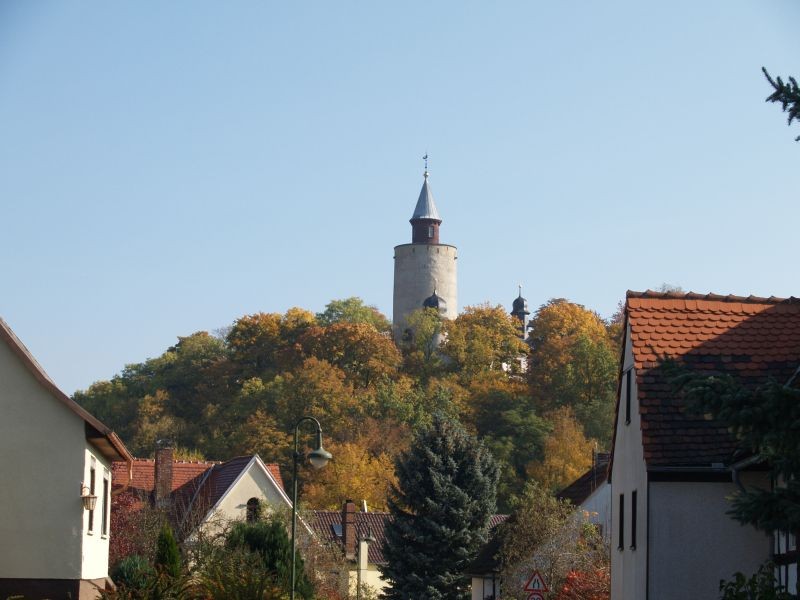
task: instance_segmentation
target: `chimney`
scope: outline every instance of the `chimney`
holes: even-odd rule
[[[342,516],[342,538],[345,554],[345,558],[350,559],[355,559],[356,555],[356,550],[357,540],[355,519],[356,511],[355,503],[351,499],[347,499],[343,505]]]
[[[172,442],[165,440],[158,440],[155,455],[155,477],[154,494],[156,507],[161,508],[168,506],[172,487],[173,473],[173,460],[174,450]]]

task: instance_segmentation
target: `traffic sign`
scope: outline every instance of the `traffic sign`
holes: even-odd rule
[[[544,597],[542,593],[537,591],[538,592],[534,592],[530,593],[527,597],[527,600],[544,600]]]
[[[523,588],[524,591],[537,592],[547,592],[549,590],[545,583],[543,578],[537,569],[533,573]],[[533,597],[529,596],[527,600],[537,600],[535,596]]]

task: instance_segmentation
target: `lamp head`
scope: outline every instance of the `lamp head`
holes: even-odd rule
[[[325,450],[321,445],[316,449],[312,450],[308,455],[309,462],[315,469],[319,469],[327,465],[327,464],[332,458],[332,454]]]

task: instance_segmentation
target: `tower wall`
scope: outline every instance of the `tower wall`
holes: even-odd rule
[[[437,294],[446,300],[445,318],[453,319],[458,315],[457,296],[457,247],[443,244],[404,244],[394,247],[393,333],[398,341],[406,328],[406,317],[415,310],[422,308],[424,300],[432,294],[436,285]]]

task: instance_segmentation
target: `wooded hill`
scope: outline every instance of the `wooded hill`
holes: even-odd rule
[[[390,338],[390,323],[383,315],[357,298],[332,301],[321,314],[293,307],[284,314],[264,313],[244,316],[220,333],[198,332],[182,338],[159,357],[126,366],[120,374],[76,393],[73,398],[118,432],[136,456],[151,456],[157,439],[172,439],[186,458],[222,459],[257,452],[268,462],[278,462],[290,474],[293,427],[299,416],[312,415],[322,422],[326,446],[336,458],[327,468],[302,475],[304,501],[312,508],[338,508],[343,498],[365,499],[375,509],[385,508],[388,485],[394,481],[394,457],[407,446],[411,433],[437,411],[458,419],[490,448],[502,469],[497,508],[505,511],[528,479],[536,479],[553,490],[570,482],[590,465],[592,448],[607,449],[611,435],[621,332],[619,316],[606,323],[596,313],[562,299],[551,300],[533,314],[528,344],[520,340],[518,324],[501,306],[469,306],[453,321],[440,321],[435,311],[427,308],[411,316],[416,335],[397,344]]]

